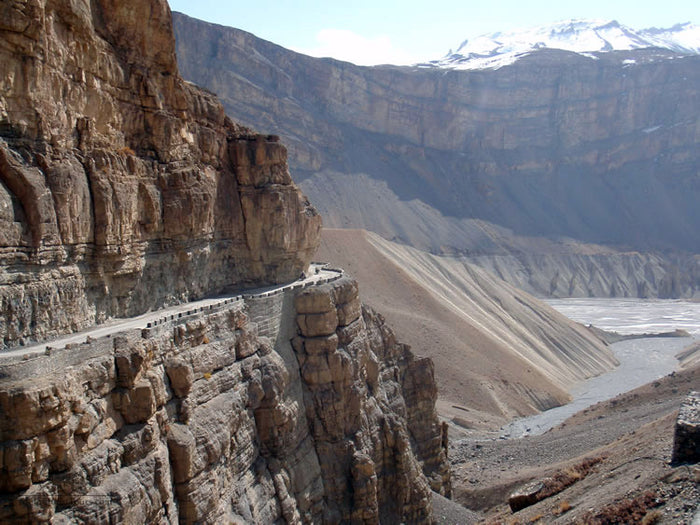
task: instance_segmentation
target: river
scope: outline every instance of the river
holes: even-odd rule
[[[571,392],[573,399],[570,403],[533,416],[516,420],[502,428],[501,435],[510,439],[528,434],[540,434],[562,422],[573,414],[594,404],[643,385],[670,373],[677,368],[678,362],[674,355],[700,337],[700,302],[628,299],[575,299],[547,300],[548,304],[572,319],[587,325],[592,324],[599,328],[627,335],[666,332],[682,329],[691,334],[692,338],[647,338],[624,341],[611,345],[611,349],[620,362],[620,366],[610,372],[591,379],[574,388]]]

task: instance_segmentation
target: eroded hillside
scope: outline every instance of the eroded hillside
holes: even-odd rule
[[[324,230],[318,256],[343,266],[358,279],[363,297],[372,306],[382,312],[416,351],[434,359],[440,394],[440,413],[467,427],[497,427],[506,419],[556,406],[568,400],[568,390],[583,379],[599,374],[615,366],[616,360],[602,342],[585,328],[572,322],[534,298],[470,264],[430,254],[385,240],[375,234],[358,230]]]
[[[533,292],[547,294],[549,289],[535,284],[575,275],[571,295],[692,296],[698,288],[698,260],[689,255],[700,251],[697,174],[700,163],[698,125],[700,58],[652,49],[601,54],[592,58],[557,50],[540,51],[497,70],[458,71],[407,67],[359,67],[348,63],[299,55],[241,31],[177,15],[178,55],[184,75],[218,93],[231,114],[262,129],[281,134],[290,143],[290,159],[303,188],[321,210],[329,227],[364,228],[428,251],[476,256],[514,254],[510,267],[534,274]],[[609,254],[630,260],[633,268],[611,261],[609,283],[596,283],[578,271],[590,261],[594,266]],[[528,255],[546,253],[557,264],[542,267]],[[569,294],[569,282],[561,284],[554,295]]]

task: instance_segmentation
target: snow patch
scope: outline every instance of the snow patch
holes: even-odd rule
[[[551,25],[508,32],[500,32],[483,35],[470,40],[464,40],[455,52],[450,51],[444,58],[418,65],[422,67],[436,67],[450,69],[496,69],[513,63],[539,49],[556,49],[574,52],[593,59],[599,59],[593,53],[654,48],[660,48],[684,55],[693,54],[700,54],[700,27],[689,23],[679,24],[667,29],[650,28],[638,31],[614,21],[573,19]],[[635,60],[624,60],[623,65],[635,64]]]

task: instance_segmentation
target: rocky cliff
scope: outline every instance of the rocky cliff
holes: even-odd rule
[[[435,416],[436,389],[431,361],[415,357],[393,334],[380,315],[361,306],[356,283],[338,272],[334,279],[297,281],[319,243],[320,217],[290,180],[285,150],[276,137],[259,135],[229,120],[214,96],[180,79],[176,65],[170,12],[166,0],[29,0],[0,6],[0,61],[3,71],[0,95],[0,300],[2,345],[10,346],[79,329],[114,316],[129,316],[165,305],[235,289],[293,281],[291,285],[235,296],[134,328],[135,320],[102,327],[108,335],[62,346],[55,340],[40,354],[19,349],[0,353],[0,523],[411,523],[431,521],[432,492],[451,493],[445,431]]]
[[[320,217],[293,184],[287,168],[285,148],[273,137],[258,135],[228,120],[220,103],[210,94],[186,82],[178,75],[170,13],[166,2],[75,1],[71,3],[34,0],[26,2],[3,2],[0,19],[2,86],[0,93],[0,285],[0,344],[7,345],[78,329],[114,316],[130,316],[164,305],[220,292],[229,287],[241,287],[294,280],[306,266],[319,241]]]
[[[166,322],[150,329],[126,331],[2,368],[4,378],[0,385],[0,520],[4,523],[372,523],[425,522],[431,520],[431,489],[449,495],[450,475],[446,457],[446,441],[434,409],[437,394],[431,361],[414,357],[406,346],[399,343],[379,315],[360,306],[356,282],[345,276],[329,284],[240,300],[217,309]]]
[[[360,227],[433,252],[487,255],[522,252],[532,238],[547,239],[547,253],[588,256],[592,250],[575,244],[600,244],[617,253],[678,253],[697,275],[697,262],[683,254],[700,252],[697,173],[699,163],[700,56],[678,56],[659,50],[602,53],[588,57],[556,50],[542,50],[498,70],[455,71],[436,68],[358,67],[348,63],[299,55],[238,30],[216,26],[178,15],[175,19],[178,38],[178,54],[183,74],[218,92],[231,115],[284,136],[290,143],[290,159],[305,191],[315,200],[331,227]],[[632,273],[622,271],[618,276],[630,291],[643,286]],[[650,261],[658,271],[672,273],[679,267],[674,260]],[[696,277],[679,293],[692,296],[699,284]],[[535,273],[543,270],[522,258],[517,261]],[[548,281],[556,276],[542,273],[538,278]],[[381,197],[383,214],[373,205]],[[542,241],[530,252],[542,253]]]

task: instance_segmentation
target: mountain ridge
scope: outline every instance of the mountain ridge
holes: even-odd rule
[[[435,253],[475,255],[540,252],[543,243],[530,240],[544,237],[558,254],[591,253],[590,245],[604,246],[607,253],[680,254],[687,262],[661,261],[660,272],[639,272],[648,286],[633,280],[625,287],[587,287],[587,276],[576,277],[584,286],[565,287],[604,296],[641,291],[657,297],[672,288],[672,297],[692,296],[698,288],[697,262],[691,257],[700,247],[695,179],[700,139],[697,134],[700,58],[647,49],[601,53],[598,61],[561,50],[542,50],[499,70],[462,71],[411,67],[363,67],[330,59],[316,59],[290,51],[245,32],[174,14],[179,62],[183,76],[218,93],[229,113],[245,123],[281,135],[289,148],[289,159],[297,181],[324,216],[324,224],[333,227],[364,228]],[[688,283],[672,278],[683,286],[659,286],[664,273],[672,275],[675,267],[690,267]],[[524,261],[524,271],[538,282],[549,283],[558,276]],[[658,55],[679,57],[673,60],[656,60]]]
[[[685,55],[693,55],[700,54],[700,27],[689,22],[676,24],[670,28],[652,28],[635,30],[614,20],[582,19],[570,19],[551,24],[531,28],[485,34],[463,41],[455,52],[449,51],[443,58],[418,65],[418,67],[434,67],[465,70],[490,68],[495,69],[509,65],[521,58],[542,49],[555,49],[573,52],[592,59],[597,59],[596,53],[642,49],[657,48]]]

